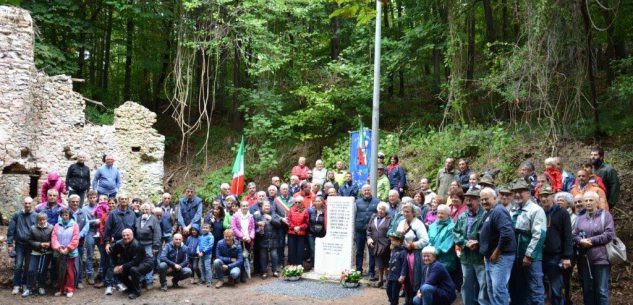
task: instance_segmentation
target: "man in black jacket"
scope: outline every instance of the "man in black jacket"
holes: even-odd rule
[[[139,283],[142,277],[152,269],[153,262],[151,257],[147,256],[143,246],[138,241],[134,239],[133,231],[130,229],[124,229],[122,233],[122,239],[116,242],[112,248],[110,254],[114,266],[113,271],[127,288],[124,292],[128,292],[128,299],[134,299],[141,295]]]
[[[9,228],[7,232],[7,245],[9,254],[14,255],[15,265],[13,279],[13,287],[12,294],[16,296],[19,292],[21,286],[26,284],[26,274],[25,270],[28,265],[28,259],[30,255],[30,250],[28,241],[30,229],[36,222],[36,213],[33,211],[32,206],[33,199],[30,197],[25,197],[23,201],[24,210],[16,212],[12,217],[9,224]]]
[[[551,293],[551,305],[560,305],[565,304],[562,293],[563,283],[563,269],[567,269],[571,267],[572,245],[572,232],[570,216],[566,210],[557,205],[554,201],[554,194],[550,185],[546,184],[541,187],[539,198],[547,218],[547,227],[546,236],[543,253],[543,271],[545,275],[549,280]]]
[[[80,209],[83,205],[86,192],[89,190],[90,184],[90,170],[84,163],[86,158],[86,154],[82,152],[77,154],[77,162],[71,165],[68,169],[66,177],[66,185],[68,189],[68,196],[75,194],[80,195]]]
[[[107,218],[104,231],[105,248],[107,253],[110,254],[112,246],[117,242],[122,239],[122,234],[125,229],[129,229],[133,230],[135,227],[136,218],[135,213],[128,208],[129,196],[122,194],[118,197],[119,203],[119,208],[110,212]],[[104,283],[106,287],[106,295],[112,295],[112,286],[116,283],[113,274],[113,267],[112,262],[106,260],[104,268],[106,272]]]

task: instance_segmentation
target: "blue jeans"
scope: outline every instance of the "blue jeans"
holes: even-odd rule
[[[201,258],[202,266],[202,275],[201,279],[207,283],[211,283],[212,279],[212,275],[211,262],[211,254],[206,254]]]
[[[13,287],[18,286],[25,285],[27,281],[27,272],[24,271],[27,270],[30,254],[29,255],[30,250],[28,245],[15,243],[14,251],[16,255],[14,260],[15,266],[13,277]]]
[[[366,231],[355,231],[356,256],[356,270],[362,271],[363,262],[366,243],[367,240]],[[375,259],[371,252],[369,252],[369,268],[368,273],[371,277],[375,275]]]
[[[309,248],[310,260],[313,265],[315,264],[315,239],[316,237],[311,234],[309,235],[308,236],[308,242]]]
[[[85,269],[87,277],[90,278],[93,276],[94,272],[94,252],[95,240],[93,236],[96,232],[91,232],[89,231],[85,237],[84,240],[85,249],[86,257],[85,264],[86,268]],[[81,256],[81,259],[83,259],[83,256]]]
[[[172,275],[172,283],[176,284],[180,281],[192,276],[193,272],[190,268],[185,267],[178,271],[174,270],[172,270],[170,274]],[[161,262],[158,269],[159,271],[160,282],[161,286],[167,285],[166,284],[167,269],[170,267],[166,264],[167,263]]]
[[[563,284],[564,284],[563,277],[563,269],[559,265],[562,258],[558,255],[553,256],[545,256],[543,259],[543,272],[548,280],[549,284],[550,296],[552,305],[563,305],[564,303],[562,292]]]
[[[271,269],[273,273],[278,271],[278,262],[277,249],[274,249],[260,248],[258,252],[259,256],[259,265],[261,269],[260,270],[262,274],[267,274],[268,270],[268,266],[269,256],[270,256],[271,265]]]
[[[223,281],[225,273],[223,269],[222,270],[223,263],[220,259],[216,259],[213,263],[213,266],[214,272],[217,276],[220,281]],[[240,277],[241,272],[240,267],[235,267],[227,271],[230,278],[234,280],[238,280]]]
[[[434,286],[427,284],[423,284],[421,288],[422,295],[422,299],[418,297],[416,291],[416,295],[413,299],[413,304],[416,305],[433,305],[434,297],[434,296],[436,289]]]
[[[142,281],[143,281],[148,285],[152,284],[153,282],[153,275],[154,263],[152,263],[152,268],[144,277]],[[151,245],[146,245],[145,244],[144,249],[146,253],[149,257],[153,257],[152,245],[150,244]]]
[[[78,252],[78,257],[74,258],[75,275],[74,280],[75,288],[81,281],[82,283],[83,271],[83,255],[84,251],[83,247],[85,243],[85,239],[84,238],[80,238],[79,243],[77,248]]]
[[[523,267],[522,260],[517,259],[512,268],[511,279],[509,284],[510,290],[510,295],[513,305],[544,305],[544,299],[543,272],[541,261],[533,261],[529,267]]]
[[[107,270],[107,259],[108,255],[105,250],[105,245],[97,244],[97,248],[99,252],[100,256],[99,265],[99,271],[101,278],[104,282],[105,285],[105,281]]]
[[[52,257],[52,253],[47,255],[31,255],[29,263],[28,273],[27,282],[26,280],[27,289],[32,289],[35,279],[37,279],[38,287],[41,288],[46,288],[46,271],[48,268]]]
[[[461,264],[461,267],[463,275],[463,284],[461,288],[461,294],[464,305],[473,305],[477,304],[481,305],[485,305],[489,304],[488,300],[486,280],[486,273],[485,266],[480,264]]]
[[[511,273],[509,271],[512,267],[516,256],[512,254],[506,255],[502,254],[496,262],[491,262],[489,258],[485,258],[486,283],[489,300],[491,305],[509,305],[509,295],[507,286],[510,278]]]
[[[287,228],[285,228],[282,224],[282,228],[279,229],[278,236],[279,240],[278,241],[278,248],[277,253],[280,264],[280,265],[284,265],[285,257],[286,238],[287,236]]]
[[[610,265],[589,265],[585,257],[580,257],[577,264],[582,281],[583,295],[583,300],[585,305],[609,305],[609,299],[608,290],[610,274]]]

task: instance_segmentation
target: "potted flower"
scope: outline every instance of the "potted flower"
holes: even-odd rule
[[[290,281],[296,281],[300,279],[304,271],[304,270],[303,266],[299,265],[288,265],[282,269],[282,276],[285,280]]]
[[[359,271],[355,271],[343,270],[345,271],[341,272],[340,281],[343,286],[347,288],[354,288],[358,287],[360,283],[359,282],[362,277],[362,273]]]

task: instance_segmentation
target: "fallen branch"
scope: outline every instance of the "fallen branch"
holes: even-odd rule
[[[104,108],[106,108],[106,106],[104,106],[101,102],[87,98],[82,96],[82,97],[84,100],[84,101],[100,106]]]

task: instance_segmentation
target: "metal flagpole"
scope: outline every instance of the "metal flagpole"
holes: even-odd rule
[[[376,0],[376,19],[375,32],[374,71],[373,95],[372,112],[372,133],[370,177],[371,193],[372,191],[373,196],[377,196],[377,157],[379,141],[379,113],[380,91],[380,69],[381,47],[381,31],[382,3],[383,0]]]

